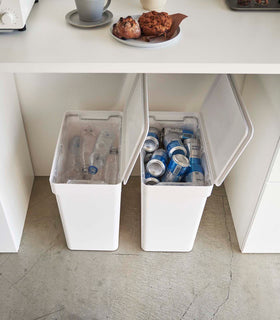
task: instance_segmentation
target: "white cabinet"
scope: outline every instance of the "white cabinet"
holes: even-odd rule
[[[280,196],[280,160],[279,149],[280,127],[280,95],[279,90],[280,80],[280,76],[264,76],[252,75],[246,77],[243,90],[243,98],[254,126],[254,137],[226,180],[225,185],[239,244],[241,251],[249,253],[280,253],[280,204],[279,200]]]
[[[20,242],[25,220],[29,199],[33,182],[33,171],[27,143],[20,109],[13,75],[0,75],[0,106],[1,110],[0,125],[0,142],[1,146],[0,169],[0,252],[17,252],[19,248]]]
[[[4,144],[4,156],[0,162],[1,167],[0,214],[0,251],[17,251],[20,241],[33,179],[33,172],[21,116],[22,112],[34,170],[36,175],[49,175],[50,168],[62,114],[67,110],[79,107],[88,110],[107,110],[110,105],[112,111],[122,110],[123,103],[122,99],[113,104],[116,95],[125,96],[122,92],[126,83],[126,74],[33,74],[27,73],[16,75],[17,88],[21,105],[20,111],[13,75],[1,75],[0,100],[5,116],[1,121],[1,137]],[[243,89],[243,97],[255,129],[254,137],[225,182],[226,189],[241,250],[245,252],[280,252],[280,241],[270,240],[278,237],[272,235],[280,210],[277,200],[277,185],[280,181],[280,153],[279,148],[280,124],[280,76],[265,76],[251,75],[246,77],[238,76],[238,86]],[[150,111],[162,110],[162,104],[165,111],[179,111],[184,112],[197,111],[214,79],[214,75],[172,74],[151,74],[149,88],[151,94]],[[275,203],[269,194],[276,192]],[[256,239],[263,239],[261,248]],[[108,88],[114,94],[108,95]],[[133,172],[139,175],[139,170]]]

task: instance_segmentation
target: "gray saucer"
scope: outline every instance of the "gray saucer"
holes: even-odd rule
[[[80,20],[77,10],[77,9],[70,11],[65,17],[66,21],[70,24],[76,27],[83,28],[90,28],[99,27],[107,24],[112,20],[113,16],[113,14],[108,10],[106,10],[103,14],[101,19],[97,21],[94,21],[88,22]]]

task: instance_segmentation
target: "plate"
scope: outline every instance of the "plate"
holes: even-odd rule
[[[119,38],[114,35],[113,34],[113,27],[113,23],[110,27],[110,33],[113,38],[119,42],[129,46],[147,48],[151,48],[162,47],[170,45],[178,41],[181,35],[181,31],[179,26],[172,38],[168,40],[163,40],[165,39],[159,38],[153,39],[148,42],[145,41],[140,39],[130,39],[124,40]],[[131,17],[135,20],[139,20],[137,19],[141,16],[139,15],[134,15]]]
[[[80,20],[79,15],[77,11],[77,9],[70,11],[65,17],[66,21],[70,24],[76,27],[83,28],[90,28],[99,27],[107,24],[112,21],[113,15],[109,10],[107,10],[105,11],[102,16],[102,19],[101,19],[97,21],[91,21],[89,22]]]

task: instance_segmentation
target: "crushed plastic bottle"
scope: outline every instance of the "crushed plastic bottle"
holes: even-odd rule
[[[56,176],[56,180],[61,182],[63,183],[67,182],[65,180],[65,162],[67,158],[65,154],[64,144],[60,144],[58,153],[59,155],[57,161],[56,167],[56,171],[55,176]]]
[[[113,133],[112,133],[108,131],[104,130],[100,132],[100,133],[95,144],[93,152],[90,154],[89,161],[88,173],[92,175],[91,181],[92,180],[104,181],[105,177],[104,176],[104,169],[106,162],[108,156],[113,143],[114,137]]]
[[[66,173],[66,180],[77,180],[82,179],[83,173],[82,173],[81,152],[81,137],[79,136],[74,136],[70,141],[68,147],[67,163],[66,168],[67,168]]]

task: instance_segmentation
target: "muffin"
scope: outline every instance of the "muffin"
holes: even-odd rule
[[[124,40],[129,39],[136,39],[140,37],[141,35],[141,30],[138,22],[135,20],[130,16],[124,18],[121,17],[117,23],[113,25],[113,34],[117,37]]]
[[[166,32],[170,30],[172,25],[172,20],[170,16],[165,12],[160,12],[152,11],[150,12],[144,13],[139,17],[138,21],[143,35],[148,36],[156,36],[154,37],[160,36],[166,34]]]

